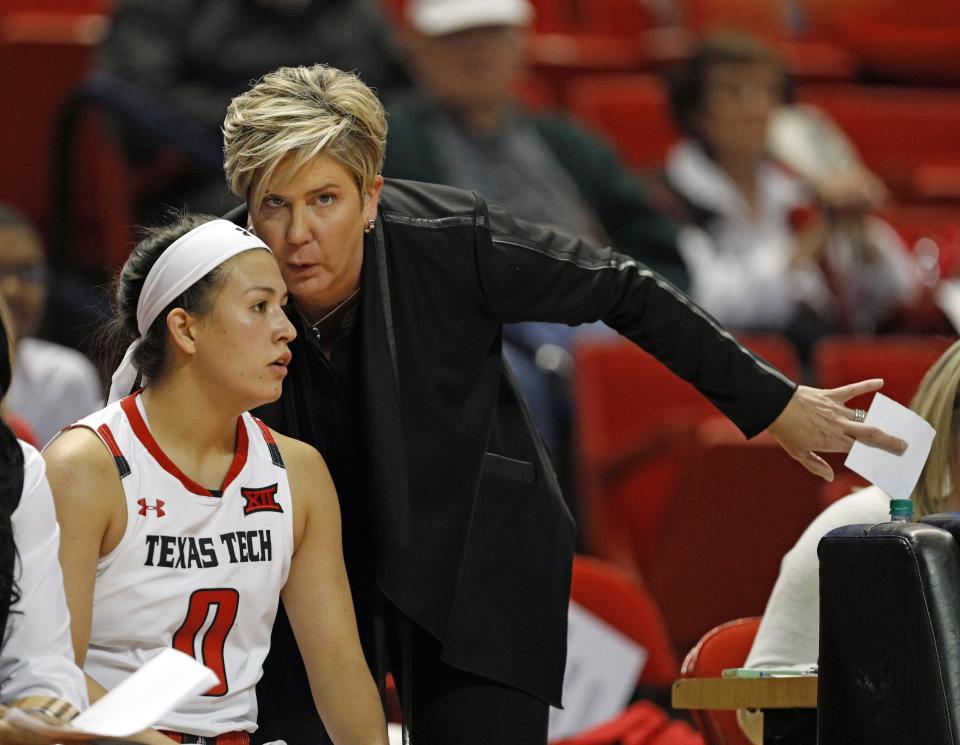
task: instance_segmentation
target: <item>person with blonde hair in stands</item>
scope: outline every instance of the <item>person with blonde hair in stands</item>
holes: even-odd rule
[[[196,657],[217,674],[218,682],[208,692],[179,704],[139,741],[243,745],[257,726],[257,686],[281,596],[310,680],[311,702],[337,745],[387,745],[383,710],[361,651],[343,563],[337,497],[322,457],[312,447],[274,433],[246,410],[279,397],[296,332],[283,311],[288,292],[266,244],[228,221],[201,216],[187,216],[151,232],[135,247],[118,280],[113,338],[131,342],[113,377],[109,405],[61,433],[44,451],[63,534],[61,553],[77,661],[84,666],[91,697],[96,699],[170,646]]]
[[[837,500],[815,519],[783,559],[780,572],[766,607],[761,624],[745,665],[755,669],[811,666],[817,664],[819,645],[819,567],[817,548],[820,539],[832,529],[846,525],[879,523],[889,519],[889,496],[873,485]],[[910,408],[929,422],[936,432],[931,450],[912,495],[915,519],[941,512],[960,510],[960,340],[948,348],[927,372],[911,402]],[[762,719],[759,714],[740,713],[740,721],[748,734],[759,744]]]
[[[807,468],[829,479],[833,473],[815,450],[847,450],[855,438],[898,451],[903,443],[862,423],[862,414],[842,405],[852,396],[880,388],[878,379],[826,391],[796,385],[750,353],[673,286],[633,259],[539,225],[518,221],[474,192],[419,182],[384,180],[380,173],[388,127],[383,109],[373,92],[351,73],[318,65],[276,70],[232,101],[224,125],[225,170],[231,189],[248,204],[230,217],[251,229],[270,246],[294,301],[289,314],[299,332],[281,400],[263,415],[282,431],[317,445],[330,464],[343,509],[345,553],[367,657],[380,680],[388,663],[397,679],[407,727],[417,745],[546,743],[548,704],[560,705],[574,529],[545,450],[502,357],[502,323],[522,320],[579,323],[602,320],[693,383],[750,436],[766,428]],[[291,745],[310,742],[316,726],[304,704],[306,688],[291,635],[278,617],[270,659],[261,685],[263,738],[284,736]]]

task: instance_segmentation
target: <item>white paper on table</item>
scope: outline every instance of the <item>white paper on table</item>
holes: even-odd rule
[[[924,419],[909,409],[879,393],[875,395],[865,420],[866,424],[876,427],[907,442],[907,449],[900,456],[860,442],[854,443],[845,462],[846,466],[878,487],[893,499],[909,499],[918,480],[929,453],[935,434],[933,427]]]
[[[647,650],[577,604],[571,601],[568,614],[568,649],[563,690],[564,709],[550,708],[549,737],[551,741],[572,736],[614,717],[622,711],[629,700],[648,656]]]
[[[216,685],[219,679],[212,671],[188,655],[171,648],[164,651],[143,666],[66,725],[53,725],[17,708],[7,708],[5,719],[21,727],[46,734],[56,738],[78,740],[107,737],[126,737],[151,726],[181,702]]]

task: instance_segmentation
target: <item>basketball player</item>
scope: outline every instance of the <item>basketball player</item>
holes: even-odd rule
[[[343,565],[337,497],[323,460],[312,447],[274,433],[246,410],[278,398],[290,358],[288,344],[296,334],[283,310],[288,294],[269,249],[258,239],[230,222],[194,216],[154,231],[136,246],[117,282],[118,323],[135,339],[114,376],[109,405],[61,434],[45,452],[63,534],[61,554],[75,650],[94,700],[163,650],[171,646],[195,657],[217,674],[219,682],[206,693],[178,706],[153,729],[139,735],[142,742],[244,745],[257,724],[255,686],[261,675],[279,599],[283,598],[305,664],[316,707],[336,745],[384,745],[387,735],[379,698],[360,649],[352,603]],[[128,395],[139,373],[142,389]]]

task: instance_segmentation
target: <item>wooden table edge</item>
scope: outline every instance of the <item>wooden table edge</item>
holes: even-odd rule
[[[672,706],[679,709],[710,709],[714,710],[751,708],[760,709],[787,708],[816,708],[818,679],[816,675],[749,678],[686,678],[675,681],[672,687]]]

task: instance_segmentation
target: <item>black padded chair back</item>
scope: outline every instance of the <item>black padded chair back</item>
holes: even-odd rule
[[[818,745],[850,745],[857,742],[873,745],[960,745],[960,544],[949,531],[933,525],[910,523],[847,526],[831,531],[820,542],[820,644],[818,706]]]
[[[935,526],[951,533],[960,546],[960,512],[943,512],[929,515],[920,519],[919,522]]]

